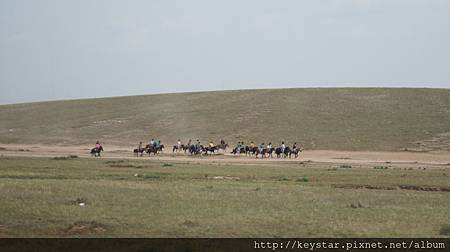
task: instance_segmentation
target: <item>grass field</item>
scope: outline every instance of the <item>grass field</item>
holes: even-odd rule
[[[183,162],[164,162],[148,160],[96,159],[80,158],[26,158],[0,157],[0,193],[2,197],[0,207],[0,237],[246,237],[450,237],[450,165],[435,166],[387,164],[383,166],[315,163],[298,161],[280,163],[260,162],[256,163],[198,162],[194,159]]]
[[[217,141],[222,138],[233,144],[239,141],[273,142],[276,146],[283,140],[291,144],[295,141],[300,143],[307,149],[360,150],[372,150],[395,151],[407,149],[417,151],[450,150],[450,89],[419,89],[347,88],[327,89],[281,89],[169,94],[35,103],[0,106],[0,143],[17,143],[58,145],[92,145],[93,141],[99,139],[106,145],[119,145],[134,146],[141,140],[146,142],[153,138],[161,139],[167,145],[174,144],[179,137],[185,142],[190,138],[195,139],[199,138],[203,143],[210,140]]]

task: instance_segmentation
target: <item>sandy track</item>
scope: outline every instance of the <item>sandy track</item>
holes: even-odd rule
[[[349,151],[317,150],[305,151],[296,159],[279,159],[275,158],[271,159],[256,159],[243,156],[237,157],[227,153],[210,157],[192,157],[186,154],[172,154],[171,150],[167,149],[164,154],[156,156],[135,157],[132,151],[133,147],[115,146],[105,146],[106,151],[103,156],[104,158],[139,159],[168,160],[166,161],[185,161],[190,160],[210,162],[289,162],[310,161],[314,162],[333,163],[365,164],[372,163],[384,163],[388,162],[393,163],[430,164],[437,165],[446,165],[450,164],[450,152],[417,153],[409,152],[384,152],[362,151]],[[52,157],[74,155],[81,157],[90,157],[89,151],[91,146],[57,146],[35,145],[0,144],[0,155],[7,156],[42,157]]]

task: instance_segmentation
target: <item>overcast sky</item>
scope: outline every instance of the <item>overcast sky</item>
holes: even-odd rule
[[[444,0],[204,0],[132,0],[128,1],[98,0],[0,0],[0,104],[47,100],[205,90],[293,87],[368,86],[450,87],[450,0]]]

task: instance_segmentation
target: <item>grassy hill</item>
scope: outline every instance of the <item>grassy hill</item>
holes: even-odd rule
[[[233,144],[241,140],[248,142],[252,140],[259,143],[271,141],[277,145],[283,140],[289,143],[299,142],[307,149],[365,150],[402,150],[406,148],[419,151],[438,150],[450,150],[450,89],[416,89],[348,88],[330,89],[289,89],[230,91],[186,93],[45,102],[0,106],[0,143],[15,143],[77,145],[91,144],[98,139],[104,143],[124,146],[135,145],[140,140],[147,142],[151,138],[161,139],[166,145],[171,145],[179,138],[185,141],[190,138],[205,142],[211,139],[216,142],[221,138]]]

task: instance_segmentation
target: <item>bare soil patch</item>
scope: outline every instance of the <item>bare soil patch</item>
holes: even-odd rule
[[[8,226],[4,225],[0,225],[0,238],[5,238],[10,237],[9,232]]]
[[[402,152],[353,151],[315,150],[306,150],[300,154],[299,158],[271,158],[257,159],[243,155],[239,156],[234,156],[227,151],[221,155],[215,155],[206,157],[202,156],[193,156],[182,153],[173,153],[167,148],[164,153],[153,156],[136,157],[132,152],[133,147],[119,146],[107,146],[106,150],[102,155],[103,158],[114,159],[134,159],[145,160],[147,159],[165,161],[179,161],[218,162],[233,162],[259,164],[277,162],[287,162],[301,164],[306,162],[329,163],[344,163],[348,165],[365,164],[384,164],[388,163],[393,164],[418,164],[441,165],[450,164],[450,152],[446,151],[422,153]],[[60,146],[13,144],[1,144],[0,149],[0,155],[9,156],[44,157],[77,157],[84,158],[91,157],[88,146]],[[29,149],[34,147],[33,151],[19,151]]]
[[[450,187],[438,187],[420,186],[410,185],[388,186],[382,186],[364,185],[345,184],[341,185],[333,185],[331,186],[335,188],[350,189],[363,189],[384,190],[395,190],[399,189],[404,190],[425,191],[436,192],[450,192]]]

